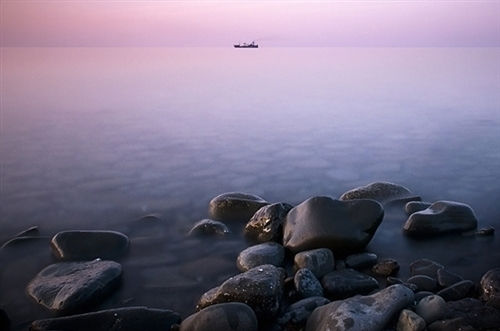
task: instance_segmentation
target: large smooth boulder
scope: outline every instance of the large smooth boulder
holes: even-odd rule
[[[257,266],[267,264],[271,264],[275,266],[282,266],[284,262],[285,255],[285,251],[282,245],[274,242],[269,242],[248,247],[240,253],[237,259],[237,266],[240,271],[246,271]]]
[[[388,182],[375,182],[361,187],[355,188],[346,192],[341,195],[340,200],[368,199],[372,199],[384,204],[395,201],[403,201],[420,200],[419,196],[416,196],[407,188],[401,185]]]
[[[286,203],[276,203],[261,207],[252,217],[246,225],[244,230],[246,236],[259,242],[275,241],[281,243],[283,235],[283,224],[289,211],[294,207]]]
[[[112,261],[105,261],[96,260],[88,262],[63,262],[50,265],[38,273],[36,277],[27,285],[27,293],[40,304],[53,311],[62,312],[68,312],[77,311],[92,304],[96,303],[113,290],[118,285],[122,271],[121,265]]]
[[[188,236],[199,237],[222,237],[227,235],[231,232],[227,226],[222,222],[214,220],[208,219],[203,219],[194,224],[188,233]]]
[[[316,248],[329,248],[335,252],[351,252],[363,249],[371,239],[383,218],[384,212],[381,204],[373,200],[355,200],[345,201],[335,200],[329,197],[318,196],[310,198],[295,207],[288,213],[284,227],[284,236],[283,240],[284,246],[295,253]]]
[[[334,257],[332,251],[326,248],[320,248],[297,253],[294,257],[294,265],[295,269],[307,268],[318,278],[320,278],[334,269],[335,265]]]
[[[382,290],[370,296],[356,296],[348,299],[336,301],[326,305],[316,308],[308,319],[305,331],[327,330],[332,331],[357,330],[376,331],[383,330],[393,317],[397,316],[401,310],[408,306],[413,300],[413,291],[402,285],[393,285]]]
[[[337,270],[329,273],[322,278],[321,283],[325,291],[334,298],[339,299],[346,298],[358,294],[367,294],[379,288],[379,285],[376,279],[366,274],[357,271],[353,269],[346,268],[342,270]]]
[[[262,198],[256,195],[245,193],[231,192],[222,194],[212,199],[209,204],[209,213],[212,219],[223,221],[239,221],[248,222],[251,217],[262,207],[269,204],[269,203]]]
[[[422,236],[431,236],[454,232],[463,232],[475,229],[477,226],[477,219],[471,207],[466,204],[450,201],[436,201],[431,206],[424,210],[411,214],[403,226],[403,232],[408,235],[417,237]]]
[[[68,331],[141,331],[145,330],[152,331],[160,331],[169,330],[172,325],[180,323],[181,320],[180,315],[170,310],[158,309],[153,309],[145,307],[125,307],[69,316],[39,320],[32,322],[30,331],[47,331],[51,330]]]
[[[490,305],[500,310],[500,268],[496,268],[490,270],[483,275],[480,282],[481,299],[488,303]]]
[[[254,311],[246,304],[238,302],[231,302],[218,304],[207,307],[196,313],[186,318],[180,325],[179,331],[258,331],[258,322]],[[164,330],[168,330],[166,327]]]

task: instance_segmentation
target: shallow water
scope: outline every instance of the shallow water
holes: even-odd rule
[[[481,226],[492,225],[500,229],[500,129],[500,48],[264,48],[253,50],[222,48],[2,48],[0,226],[1,243],[30,225],[38,225],[44,238],[0,251],[0,304],[12,318],[16,328],[23,328],[31,319],[51,316],[26,296],[23,289],[29,280],[52,260],[47,242],[54,233],[67,229],[115,229],[131,236],[131,254],[122,260],[124,275],[123,288],[100,307],[143,305],[177,310],[184,316],[192,312],[199,295],[236,272],[235,257],[247,245],[238,234],[224,240],[206,242],[184,237],[192,224],[207,216],[208,200],[225,191],[253,192],[271,201],[284,201],[296,204],[313,195],[339,196],[346,190],[380,179],[405,185],[428,202],[442,199],[466,202],[474,208]],[[422,241],[411,240],[401,235],[401,226],[407,217],[399,210],[387,211],[385,219],[367,249],[385,257],[394,257],[401,263],[403,277],[411,260],[422,257],[433,258],[468,278],[478,280],[485,271],[500,264],[500,241],[497,236],[485,238],[457,235]],[[138,219],[151,212],[160,215],[160,223]]]

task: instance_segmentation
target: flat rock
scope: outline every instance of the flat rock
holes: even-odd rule
[[[490,305],[500,310],[500,268],[494,268],[485,273],[482,277],[480,281],[480,285],[481,299],[488,303]]]
[[[417,275],[410,277],[407,281],[407,283],[415,284],[417,286],[417,290],[420,291],[428,291],[433,292],[437,289],[438,285],[436,279],[433,278],[425,275]]]
[[[378,275],[383,276],[387,276],[385,277],[392,275],[397,274],[400,268],[400,266],[398,262],[394,259],[390,258],[385,258],[376,263],[372,268],[372,272]]]
[[[261,207],[270,204],[262,198],[256,195],[245,193],[231,192],[222,194],[212,199],[209,204],[209,213],[212,219],[223,221],[239,221],[248,222],[258,209],[259,210]]]
[[[261,207],[252,217],[246,225],[244,230],[246,236],[259,242],[264,242],[273,241],[281,243],[283,236],[283,224],[289,211],[294,207],[286,203],[277,203]]]
[[[237,261],[237,266],[240,271],[246,271],[260,265],[269,264],[276,266],[282,266],[284,262],[285,252],[283,246],[277,243],[273,242],[268,242],[248,247],[239,254]]]
[[[404,308],[408,306],[413,300],[413,292],[409,289],[401,285],[393,285],[382,290],[370,296],[356,296],[348,299],[336,301],[326,305],[316,308],[308,319],[305,331],[330,330],[330,331],[359,330],[365,330],[376,331],[383,330],[391,320],[395,316]]]
[[[352,269],[347,268],[342,270],[334,271],[329,273],[322,278],[321,283],[325,291],[334,298],[339,299],[346,298],[358,294],[367,294],[374,290],[379,288],[379,285],[376,279],[370,276]]]
[[[306,268],[312,271],[314,275],[318,278],[320,278],[326,274],[334,270],[335,263],[333,254],[331,250],[326,248],[320,248],[297,253],[294,257],[294,266],[297,270],[301,268]]]
[[[87,262],[63,262],[50,265],[38,273],[36,277],[27,285],[27,293],[40,304],[53,311],[62,312],[70,312],[79,310],[92,304],[96,303],[115,288],[119,282],[122,270],[121,265],[112,261],[105,261],[96,260]]]
[[[400,314],[397,324],[397,331],[421,331],[425,330],[426,324],[425,320],[418,315],[412,311],[407,309],[403,309]]]
[[[160,331],[169,330],[172,325],[180,323],[181,319],[179,315],[171,310],[155,309],[144,307],[126,307],[99,311],[95,312],[76,315],[38,320],[34,321],[31,325],[31,330],[36,331],[47,331],[51,330],[68,331],[141,331],[145,330],[152,331]]]
[[[363,253],[359,253],[350,255],[345,258],[345,262],[346,266],[353,269],[360,270],[372,267],[376,263],[378,258],[376,254],[372,253],[368,253],[367,252]]]
[[[129,241],[127,236],[119,232],[112,231],[87,230],[89,231],[63,231],[56,234],[52,239],[50,244],[55,257],[62,260],[92,260],[97,258],[106,259],[112,259],[120,257],[126,253],[129,245]]]
[[[196,313],[186,318],[180,325],[179,331],[258,331],[258,323],[257,318],[253,310],[246,304],[238,302],[231,302],[229,303],[225,303],[217,304],[207,307]],[[167,327],[162,330],[169,330]]]
[[[431,331],[476,331],[476,329],[468,324],[463,318],[459,317],[458,318],[443,320],[436,321],[428,325],[428,330]]]
[[[451,272],[445,269],[438,269],[437,272],[437,278],[438,284],[442,287],[448,287],[463,280],[461,276]]]
[[[300,300],[294,303],[288,307],[283,315],[278,319],[278,323],[283,326],[284,330],[301,330],[305,326],[306,322],[310,315],[316,308],[330,303],[330,300],[323,297],[311,297]]]
[[[396,184],[388,182],[375,182],[365,186],[359,187],[348,191],[341,195],[340,200],[368,199],[372,199],[384,204],[391,202],[395,200],[399,200],[416,197],[410,190],[403,186]]]
[[[420,201],[411,201],[405,204],[405,212],[409,215],[413,214],[413,213],[421,211],[426,209],[432,205],[432,203]]]
[[[299,296],[303,298],[312,297],[323,297],[323,289],[320,282],[310,270],[306,268],[302,268],[304,269],[299,269],[296,273],[294,277],[294,282],[295,288]]]
[[[500,310],[497,309],[491,306],[485,305],[479,300],[472,298],[466,298],[456,301],[450,301],[446,303],[447,311],[446,319],[451,319],[460,317],[464,319],[466,323],[479,330],[498,330],[500,323]]]
[[[446,305],[444,299],[437,295],[431,295],[423,298],[419,301],[416,307],[416,313],[420,316],[425,320],[427,324],[431,323],[434,321],[444,318],[447,310]]]
[[[382,220],[384,213],[382,205],[373,200],[357,200],[341,201],[326,197],[312,197],[291,209],[287,216],[284,228],[284,236],[283,240],[284,246],[295,253],[316,248],[329,248],[336,252],[351,252],[363,249],[371,239]]]
[[[437,235],[454,232],[463,232],[475,229],[477,226],[477,219],[471,207],[462,203],[450,201],[437,201],[424,210],[411,214],[403,227],[404,233],[411,236],[428,236]]]
[[[208,236],[222,237],[227,235],[231,233],[228,227],[222,222],[214,220],[208,219],[203,219],[193,225],[188,234],[188,236],[203,236],[210,237]]]
[[[429,259],[424,258],[413,261],[410,265],[410,272],[411,276],[418,275],[426,275],[433,278],[437,278],[437,271],[444,268],[444,266],[436,262]]]
[[[463,280],[439,291],[437,294],[442,297],[446,301],[453,301],[462,299],[471,295],[474,288],[474,283],[469,280]]]

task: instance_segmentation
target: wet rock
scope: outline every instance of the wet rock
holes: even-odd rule
[[[318,307],[328,304],[330,301],[323,297],[309,297],[296,302],[288,307],[283,315],[278,319],[278,323],[286,330],[302,330],[305,325],[307,320],[312,312]]]
[[[476,331],[476,329],[469,325],[464,319],[459,317],[459,318],[435,321],[428,326],[428,330],[431,331]]]
[[[2,309],[0,309],[0,330],[4,330],[6,331],[10,330],[10,321],[6,312]]]
[[[416,293],[415,292],[414,299],[415,297],[415,302],[417,303],[422,299],[425,297],[432,295],[434,295],[434,293],[433,292],[425,291],[420,291]]]
[[[212,236],[223,237],[231,232],[227,226],[222,222],[209,219],[204,219],[193,225],[187,236]]]
[[[346,192],[340,196],[340,200],[368,199],[372,199],[384,204],[388,203],[395,200],[400,200],[404,199],[411,198],[419,199],[410,190],[403,186],[396,184],[388,182],[375,182],[365,186],[359,187]]]
[[[326,248],[320,248],[318,249],[310,250],[297,253],[294,257],[294,265],[296,269],[305,268],[311,270],[316,277],[319,278],[332,271],[333,271],[335,263],[333,254],[331,250]]]
[[[410,277],[407,281],[407,283],[415,284],[417,286],[417,290],[420,291],[427,291],[434,292],[437,288],[438,285],[436,280],[434,278],[424,275],[417,275]]]
[[[245,235],[248,237],[261,242],[275,241],[281,243],[283,236],[283,223],[285,222],[286,216],[293,207],[286,203],[277,203],[261,207],[252,217],[245,227]]]
[[[472,298],[466,298],[456,301],[450,301],[446,303],[447,311],[446,319],[451,319],[460,317],[464,319],[466,323],[479,330],[498,330],[500,323],[500,310],[497,309],[491,306],[485,305],[479,300]]]
[[[416,201],[411,201],[405,204],[405,212],[409,215],[413,214],[413,213],[421,211],[426,209],[432,205],[432,204],[428,202]]]
[[[426,326],[425,320],[423,319],[413,311],[407,309],[401,310],[397,324],[397,331],[423,331]]]
[[[481,299],[486,302],[490,305],[500,310],[500,268],[496,268],[490,270],[483,275],[480,281],[480,287]]]
[[[411,214],[403,227],[404,233],[411,236],[421,236],[438,235],[453,232],[463,232],[477,228],[477,219],[471,207],[463,203],[448,201],[439,201],[434,203],[427,209]]]
[[[202,295],[198,303],[197,308],[199,310],[214,304],[228,302],[241,302],[249,305],[254,311],[259,319],[263,319],[275,316],[279,310],[283,293],[283,288],[285,273],[282,268],[278,268],[272,265],[262,265],[230,278],[217,287],[210,290]]]
[[[442,287],[448,287],[463,280],[464,279],[460,276],[454,273],[450,272],[445,269],[438,269],[437,272],[437,278],[438,284]]]
[[[377,261],[377,255],[372,253],[359,253],[357,254],[353,254],[346,257],[345,260],[346,266],[353,269],[360,270],[372,267]]]
[[[306,268],[302,268],[304,269],[299,269],[296,273],[294,277],[294,282],[295,288],[299,296],[303,298],[320,296],[323,296],[323,289],[320,282],[310,270]]]
[[[490,236],[494,235],[495,229],[495,228],[491,226],[487,226],[489,227],[479,229],[476,233],[476,235],[481,236]]]
[[[395,259],[389,258],[385,258],[387,259],[383,259],[377,263],[371,268],[372,272],[378,275],[385,276],[389,276],[395,274],[397,274],[400,268],[399,264]]]
[[[334,200],[328,197],[313,197],[291,209],[287,216],[284,228],[284,246],[295,253],[316,248],[329,248],[337,252],[350,252],[362,249],[368,244],[382,220],[384,214],[382,206],[378,202],[371,200],[354,200],[346,201]]]
[[[321,283],[325,291],[334,298],[340,299],[349,297],[358,294],[366,294],[380,287],[377,280],[370,276],[349,268],[343,270],[330,272],[322,278]]]
[[[283,246],[274,242],[269,242],[256,245],[249,247],[241,252],[240,253],[237,259],[237,266],[240,271],[246,271],[257,266],[265,264],[271,264],[275,266],[282,266],[284,261],[285,253]]]
[[[129,241],[127,236],[121,233],[113,231],[99,231],[65,231],[57,233],[51,240],[51,245],[52,251],[55,257],[62,260],[90,260],[98,258],[105,259],[113,259],[121,256],[125,254],[129,245]]]
[[[439,291],[437,294],[442,297],[446,301],[450,301],[459,300],[469,296],[474,288],[474,283],[469,280],[463,280],[448,287]]]
[[[413,292],[407,288],[401,285],[393,285],[382,290],[370,296],[357,296],[344,300],[335,301],[329,304],[316,308],[308,319],[306,326],[306,331],[327,330],[335,331],[346,330],[367,330],[374,331],[383,330],[393,317],[413,301]]]
[[[63,262],[50,265],[38,273],[38,275],[27,285],[27,293],[40,304],[51,310],[59,312],[70,312],[79,310],[92,304],[97,302],[110,292],[118,285],[122,270],[121,265],[112,261],[104,261],[97,260],[88,262]]]
[[[209,204],[209,213],[211,218],[222,221],[241,221],[248,222],[258,209],[259,210],[261,207],[270,204],[262,198],[256,195],[244,193],[232,192],[222,194],[212,199]]]
[[[225,303],[217,304],[207,307],[196,313],[186,318],[180,325],[179,331],[258,331],[258,322],[254,311],[246,304],[238,302],[232,302],[230,303]]]
[[[423,298],[419,301],[416,307],[416,313],[423,318],[426,322],[428,324],[445,317],[447,311],[446,304],[443,298],[437,295],[431,295]]]
[[[145,330],[152,331],[158,331],[169,330],[172,325],[180,323],[180,315],[170,310],[154,309],[143,307],[127,307],[125,308],[118,308],[76,315],[38,320],[33,322],[30,330],[37,331],[47,331],[51,330],[68,331],[141,331]]]
[[[432,278],[437,278],[437,271],[444,268],[444,266],[434,261],[424,258],[416,260],[410,264],[410,273],[412,276],[417,275],[426,275]]]

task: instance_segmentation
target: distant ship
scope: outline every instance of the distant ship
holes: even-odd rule
[[[258,44],[254,43],[256,42],[254,40],[253,42],[249,44],[245,43],[241,44],[235,44],[234,47],[237,48],[258,48]]]

